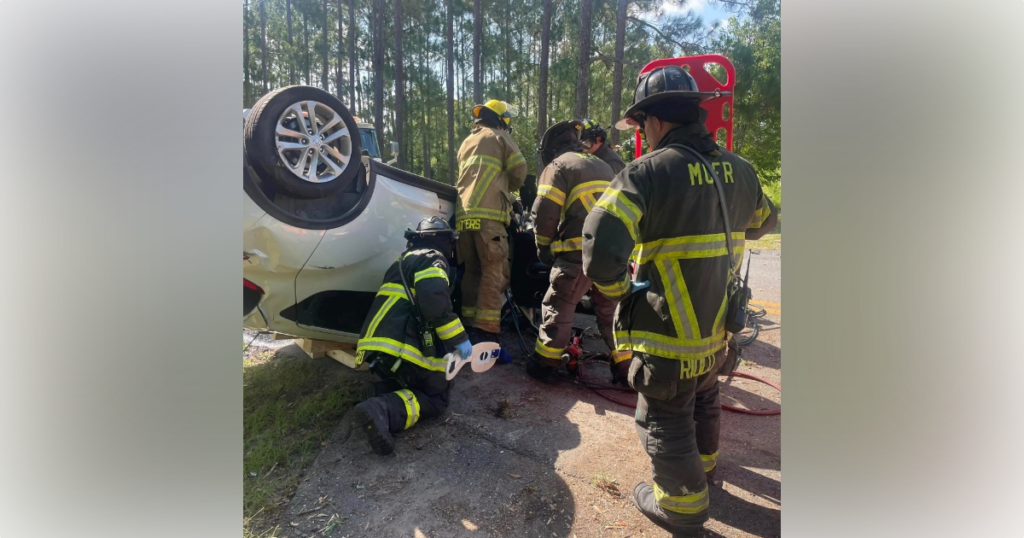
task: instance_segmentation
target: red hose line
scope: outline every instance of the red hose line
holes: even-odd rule
[[[730,406],[722,404],[722,408],[733,412],[757,416],[772,416],[781,414],[781,409],[764,411],[752,410]],[[772,387],[779,391],[781,394],[781,387],[769,381],[753,375],[740,372],[735,372],[731,375],[738,377],[754,380]]]
[[[737,413],[758,416],[773,416],[781,414],[781,409],[764,411],[747,409],[721,404],[722,409]],[[588,385],[587,386],[591,391],[605,399],[626,407],[636,409],[636,404],[622,401],[605,394],[598,388]],[[776,389],[781,393],[781,387],[774,383],[753,375],[740,372],[733,372],[733,376],[749,379],[763,383]],[[583,368],[580,368],[579,378],[586,383],[583,377]]]

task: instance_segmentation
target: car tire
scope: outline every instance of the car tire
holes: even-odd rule
[[[244,149],[253,170],[263,180],[283,192],[297,198],[315,199],[327,196],[349,185],[361,170],[361,142],[359,130],[353,116],[339,100],[323,90],[306,86],[291,86],[268,93],[254,105],[245,124],[243,135]],[[307,121],[310,115],[314,115],[314,122]]]

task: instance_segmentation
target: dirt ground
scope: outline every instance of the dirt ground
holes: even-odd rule
[[[649,459],[638,442],[632,410],[572,384],[544,385],[525,376],[525,358],[512,333],[503,335],[502,345],[516,358],[512,365],[496,365],[483,375],[464,369],[454,383],[451,406],[441,418],[423,421],[397,437],[397,452],[384,458],[373,454],[358,430],[351,437],[347,419],[342,421],[329,444],[322,449],[282,515],[280,536],[391,537],[397,538],[486,537],[669,537],[636,510],[629,497],[635,483],[650,480]],[[703,535],[709,537],[776,537],[780,535],[781,499],[780,416],[753,416],[727,412],[723,412],[719,469],[711,489],[711,516]],[[778,279],[781,253],[776,251],[756,256],[752,281],[755,296],[768,310],[758,341],[745,349],[741,370],[781,385],[781,311]],[[779,408],[780,392],[757,382],[734,378],[722,388],[724,403],[762,410]],[[583,347],[597,352],[606,349],[598,337],[588,337]],[[576,325],[594,327],[593,317],[577,315]],[[349,371],[355,379],[372,379],[368,373]],[[302,353],[294,344],[278,352]]]

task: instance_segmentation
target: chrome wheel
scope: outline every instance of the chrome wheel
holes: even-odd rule
[[[291,105],[281,115],[277,122],[275,139],[277,151],[281,160],[296,177],[311,183],[326,183],[338,178],[352,162],[352,135],[339,113],[328,106],[315,101],[301,101]]]

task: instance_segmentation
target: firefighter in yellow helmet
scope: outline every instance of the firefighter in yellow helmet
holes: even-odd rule
[[[496,341],[504,292],[510,283],[509,248],[506,227],[509,223],[514,198],[512,193],[518,191],[525,181],[527,168],[525,159],[511,136],[511,118],[517,116],[515,108],[503,101],[491,100],[473,108],[474,125],[470,134],[463,142],[458,153],[459,168],[457,186],[459,195],[456,210],[456,230],[461,233],[457,245],[458,262],[465,264],[465,273],[461,284],[462,300],[461,318],[468,326],[472,342]]]

